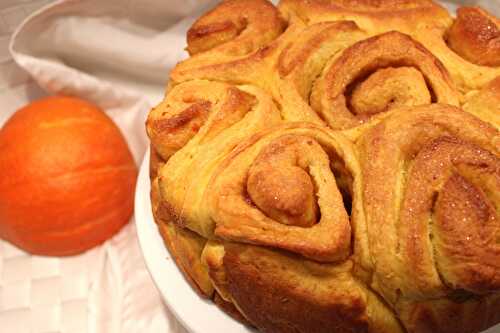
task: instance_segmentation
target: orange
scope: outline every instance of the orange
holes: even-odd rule
[[[97,107],[81,99],[56,96],[38,100],[17,111],[0,130],[0,237],[33,254],[61,256],[78,254],[103,242],[121,229],[129,220],[133,212],[133,199],[137,170],[127,144],[118,128],[109,117]]]

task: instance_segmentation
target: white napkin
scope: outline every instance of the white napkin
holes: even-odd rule
[[[145,118],[151,107],[162,99],[169,70],[181,59],[187,56],[183,49],[186,31],[199,12],[205,10],[211,0],[141,0],[91,0],[79,1],[60,1],[43,8],[26,19],[13,35],[10,46],[11,55],[18,64],[33,76],[37,83],[49,93],[74,95],[88,100],[100,106],[117,124],[126,138],[137,164],[140,164],[148,142],[144,130]],[[43,273],[51,276],[28,276],[30,288],[18,288],[23,295],[29,293],[21,313],[32,312],[28,318],[35,318],[42,323],[38,328],[34,325],[26,332],[42,332],[46,327],[63,332],[87,331],[92,332],[185,332],[165,307],[147,271],[137,242],[134,220],[118,234],[102,246],[76,258],[55,259],[49,262],[12,250],[16,255],[7,268],[29,262],[29,267],[33,266],[33,260],[41,260],[44,264],[61,267],[72,266],[77,261],[88,267],[66,274],[61,269]],[[56,289],[59,284],[72,283],[81,276],[84,283],[73,288],[88,289],[80,292],[79,308],[75,310],[75,301],[60,299],[56,305],[49,303],[58,290],[49,290],[43,301],[47,302],[43,307],[57,310],[46,314],[45,320],[36,306],[39,298],[34,292],[41,279],[48,282],[49,289]],[[79,327],[76,319],[81,317],[81,302],[87,299],[86,309],[88,321]],[[26,324],[9,320],[11,331],[26,328]],[[25,285],[24,280],[16,285]]]
[[[114,0],[101,1],[96,0],[84,1],[60,1],[42,9],[28,18],[13,35],[10,47],[12,56],[17,63],[31,74],[41,87],[52,93],[75,95],[90,100],[104,109],[115,121],[125,135],[137,162],[141,160],[146,144],[144,129],[136,125],[145,119],[145,114],[153,104],[159,103],[163,95],[163,88],[168,78],[169,69],[186,55],[182,47],[185,43],[185,32],[193,20],[189,15],[195,9],[202,10],[204,6],[199,5],[208,1]]]

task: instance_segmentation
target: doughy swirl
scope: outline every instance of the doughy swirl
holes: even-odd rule
[[[168,96],[156,107],[151,110],[147,120],[146,126],[151,142],[164,160],[168,160],[173,154],[183,147],[196,135],[210,118],[208,133],[203,133],[206,140],[219,134],[224,129],[232,125],[243,118],[248,111],[258,104],[256,97],[231,85],[201,80],[195,80],[175,86]]]
[[[451,23],[443,27],[429,26],[415,31],[412,35],[440,59],[449,72],[458,89],[464,93],[483,87],[500,74],[500,25],[498,19],[484,10],[476,7],[462,7],[457,10],[457,18]]]
[[[249,0],[245,1],[231,0],[223,3],[197,20],[187,32],[187,51],[192,55],[211,50],[230,55],[239,56],[246,55],[273,40],[284,29],[284,24],[275,8],[266,1],[258,0]]]
[[[479,89],[500,74],[499,62],[500,60],[498,31],[499,27],[498,18],[478,7],[464,7],[458,9],[456,21],[451,17],[444,8],[432,1],[402,0],[385,0],[381,1],[367,0],[282,0],[279,7],[285,16],[297,16],[309,25],[321,22],[327,22],[349,20],[354,22],[369,35],[374,35],[395,30],[409,35],[420,42],[434,54],[451,74],[452,79],[461,92],[465,93],[471,90]]]
[[[155,148],[167,162],[159,171],[158,180],[165,213],[170,215],[166,218],[207,238],[212,238],[213,224],[207,216],[204,201],[205,190],[210,178],[209,176],[220,161],[245,137],[259,130],[281,122],[280,114],[269,96],[259,89],[251,86],[235,86],[227,84],[199,80],[183,83],[175,87],[163,102],[151,112],[147,122],[151,140]],[[200,105],[205,105],[202,111],[198,111]],[[194,105],[196,112],[191,112]]]
[[[411,112],[393,114],[364,134],[359,143],[363,183],[363,200],[369,249],[372,259],[364,264],[373,270],[372,287],[381,293],[384,297],[398,312],[409,313],[419,307],[418,303],[440,299],[451,302],[460,294],[464,297],[463,309],[500,292],[500,247],[498,240],[500,229],[498,209],[500,202],[500,135],[497,130],[458,109],[442,105],[413,108]],[[441,303],[438,313],[431,316],[432,322],[437,322],[438,331],[448,332],[443,314],[446,310]],[[491,324],[481,320],[469,322],[464,319],[463,326],[472,325],[471,331],[477,331]],[[403,323],[412,331],[417,323],[411,321]],[[432,308],[430,301],[426,306]]]
[[[457,17],[447,34],[447,40],[450,48],[467,60],[473,63],[484,66],[500,66],[500,20],[478,7],[462,7],[457,10]]]
[[[253,136],[231,153],[213,176],[209,191],[212,197],[211,204],[211,216],[215,224],[215,235],[224,239],[285,249],[319,261],[337,261],[347,258],[351,250],[351,227],[339,184],[345,187],[341,190],[348,196],[351,190],[353,175],[357,171],[351,144],[344,137],[326,132],[323,128],[308,124],[294,123]]]
[[[187,34],[187,50],[192,56],[177,65],[171,73],[171,80],[179,82],[195,78],[202,78],[199,74],[211,69],[221,70],[231,66],[259,50],[282,34],[286,27],[286,23],[276,8],[266,0],[226,0],[197,20],[189,30]]]
[[[326,122],[332,129],[348,129],[364,123],[386,111],[402,106],[411,106],[427,104],[437,102],[458,105],[458,95],[449,77],[447,72],[439,61],[419,43],[408,36],[398,32],[389,32],[360,41],[346,49],[339,57],[325,68],[322,74],[315,82],[310,97],[311,106]]]
[[[201,252],[212,232],[204,206],[204,184],[208,183],[210,174],[220,160],[248,134],[281,122],[281,117],[270,97],[258,88],[250,86],[239,86],[202,80],[193,80],[175,86],[164,100],[150,112],[146,124],[147,131],[151,141],[151,162],[150,173],[152,181],[151,196],[154,216],[167,246],[181,269],[186,273],[188,280],[204,297],[213,297],[213,288],[208,278],[207,271],[200,261]],[[231,134],[229,139],[223,135]]]

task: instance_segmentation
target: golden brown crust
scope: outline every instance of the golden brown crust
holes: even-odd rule
[[[145,125],[150,139],[155,149],[164,160],[168,160],[174,153],[183,147],[194,137],[207,121],[211,117],[211,132],[204,135],[209,137],[216,136],[222,129],[231,125],[249,111],[255,103],[255,99],[249,94],[230,85],[216,84],[202,80],[197,80],[175,86],[168,97],[150,112]],[[210,90],[210,94],[204,93]]]
[[[292,121],[303,121],[314,122],[319,124],[323,123],[319,116],[310,108],[309,99],[314,82],[321,74],[328,62],[334,58],[346,48],[355,42],[366,37],[365,33],[359,29],[357,25],[350,21],[339,21],[337,22],[323,22],[311,25],[293,33],[292,38],[283,41],[282,51],[275,60],[275,64],[278,76],[274,85],[274,97],[280,104],[283,111],[285,120]],[[296,27],[297,23],[289,29]],[[302,41],[297,44],[297,40]]]
[[[366,80],[355,86],[352,91],[350,101],[352,112],[362,119],[397,107],[417,105],[430,104],[432,97],[424,77],[418,70],[412,67],[402,67],[396,68],[392,67],[388,67],[379,70],[368,76]]]
[[[207,239],[213,237],[214,222],[210,218],[206,201],[207,186],[211,174],[226,155],[249,134],[281,122],[281,115],[270,97],[259,88],[248,86],[235,86],[230,84],[197,80],[179,84],[171,92],[163,103],[175,112],[184,109],[184,104],[204,98],[210,101],[213,106],[208,116],[197,132],[188,140],[187,144],[170,157],[167,164],[160,171],[158,177],[162,202],[163,212],[175,223],[196,232]],[[169,153],[169,149],[179,142],[179,138],[184,138],[184,134],[181,130],[171,133],[153,131],[148,127],[148,132],[154,146],[164,150],[164,154]],[[150,113],[148,120],[148,125],[164,117],[160,107]],[[166,112],[165,117],[170,115]]]
[[[159,231],[172,257],[175,261],[177,265],[182,271],[184,275],[193,288],[197,291],[199,295],[205,298],[211,298],[214,290],[207,273],[206,269],[200,261],[202,250],[206,242],[205,239],[192,232],[187,229],[181,228],[172,223],[168,224],[163,222],[157,222]]]
[[[343,161],[351,173],[357,172],[356,161],[352,159],[353,153],[351,144],[340,134],[336,135],[321,127],[306,123],[292,123],[262,132],[249,138],[230,154],[213,175],[209,190],[211,194],[210,213],[215,225],[215,235],[224,239],[285,249],[319,261],[336,261],[346,258],[350,251],[351,229],[348,216],[330,164],[337,160]],[[314,193],[299,193],[307,200],[317,201],[321,218],[312,225],[303,227],[283,224],[283,220],[276,220],[272,218],[273,213],[266,210],[266,205],[262,211],[246,193],[252,184],[248,183],[251,170],[256,160],[267,157],[258,154],[272,154],[275,158],[284,150],[289,160],[277,160],[278,166],[267,166],[281,174],[282,178],[297,177],[308,179],[314,183]],[[268,179],[263,179],[257,186],[262,190],[267,189],[272,192],[266,195],[274,201],[271,205],[279,204],[281,195],[290,196],[292,190],[286,186],[282,188],[267,186]],[[304,187],[293,191],[305,191]]]
[[[485,330],[496,323],[500,322],[500,313],[498,309],[500,306],[500,295],[498,294],[480,298],[475,298],[465,294],[464,297],[460,295],[453,300],[448,300],[444,299],[419,302],[411,304],[401,304],[399,311],[406,325],[409,332],[421,333],[434,332],[450,333],[463,332],[481,332]]]
[[[370,252],[374,259],[371,268],[374,272],[372,286],[400,311],[413,304],[430,300],[451,299],[456,292],[462,290],[473,297],[482,298],[490,293],[500,291],[500,268],[499,264],[500,248],[494,235],[498,234],[498,211],[500,182],[499,135],[498,131],[477,119],[458,109],[449,106],[436,105],[425,107],[413,108],[411,113],[395,113],[367,132],[359,142],[364,189],[363,198],[367,224]],[[439,326],[434,332],[448,332],[445,326]],[[435,325],[445,325],[445,321],[440,318]],[[465,323],[463,328],[454,332],[468,332]],[[442,315],[451,309],[438,309]],[[403,321],[410,328],[415,323]],[[482,323],[489,326],[495,322]]]
[[[280,138],[263,148],[249,169],[246,189],[250,200],[261,210],[266,212],[269,217],[283,224],[305,227],[310,227],[316,223],[319,213],[316,201],[314,184],[305,170],[307,162],[304,157],[316,143],[307,137],[284,136]]]
[[[275,7],[267,1],[263,0],[226,0],[221,2],[218,6],[205,14],[196,21],[187,32],[187,49],[191,55],[212,50],[236,56],[247,54],[256,50],[276,37],[284,29],[285,24]]]
[[[188,31],[187,41],[188,45],[187,49],[192,56],[178,64],[171,73],[171,79],[176,82],[183,82],[195,73],[202,73],[207,69],[224,67],[228,64],[234,67],[234,63],[258,51],[280,36],[286,27],[286,23],[276,8],[269,2],[265,0],[224,0],[214,8],[198,19]],[[203,78],[199,74],[195,74],[197,78]]]
[[[289,43],[280,55],[278,63],[278,68],[279,74],[283,77],[287,76],[299,67],[303,67],[314,54],[326,47],[325,43],[329,42],[333,44],[336,42],[340,45],[327,51],[326,55],[322,54],[323,57],[328,56],[333,56],[356,40],[352,37],[360,38],[365,36],[355,23],[351,21],[339,21],[337,22],[322,22],[310,26],[301,31],[299,37],[302,43]],[[303,75],[307,74],[308,71],[301,70]],[[342,34],[350,34],[343,38]],[[349,38],[349,42],[344,41]]]
[[[472,90],[480,89],[500,74],[500,67],[493,64],[498,62],[498,42],[495,38],[491,23],[499,20],[484,11],[476,8],[458,9],[459,18],[443,27],[428,26],[414,31],[413,36],[439,58],[449,72],[456,86],[463,94]]]
[[[485,11],[479,7],[462,7],[457,10],[457,17],[446,35],[448,44],[454,51],[467,60],[475,64],[486,66],[500,66],[500,20]]]
[[[397,32],[389,32],[357,42],[348,48],[330,65],[325,68],[321,77],[316,80],[310,97],[311,105],[321,116],[332,129],[346,129],[358,126],[373,119],[378,120],[377,116],[386,111],[404,105],[411,106],[436,102],[458,105],[459,100],[458,95],[448,74],[441,62],[419,43],[407,35]],[[359,108],[359,97],[366,104]],[[371,100],[366,96],[375,95]]]
[[[149,174],[150,180],[152,183],[157,176],[158,172],[158,171],[165,162],[154,148],[152,144],[150,144],[150,153]]]
[[[230,294],[234,301],[249,320],[263,332],[331,332],[332,328],[337,332],[400,332],[401,328],[387,308],[380,302],[370,298],[370,292],[362,287],[351,275],[352,263],[348,262],[337,265],[320,264],[310,261],[303,261],[291,256],[272,251],[259,247],[234,244],[226,244],[223,260],[223,268],[227,277]]]

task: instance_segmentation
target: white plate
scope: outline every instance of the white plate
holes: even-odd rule
[[[149,167],[149,148],[142,162],[136,187],[135,202],[135,218],[140,246],[144,256],[147,267],[166,304],[185,328],[194,333],[219,333],[223,332],[238,333],[255,333],[255,331],[231,318],[210,301],[203,299],[194,291],[186,280],[168,251],[165,247],[151,213]],[[489,329],[482,333],[500,333],[500,324]]]
[[[150,196],[149,161],[149,149],[143,160],[138,177],[135,196],[135,218],[139,242],[148,269],[166,304],[181,323],[191,333],[219,333],[223,332],[240,333],[249,333],[256,332],[233,319],[217,307],[213,302],[203,299],[192,289],[166,248],[152,216]]]

